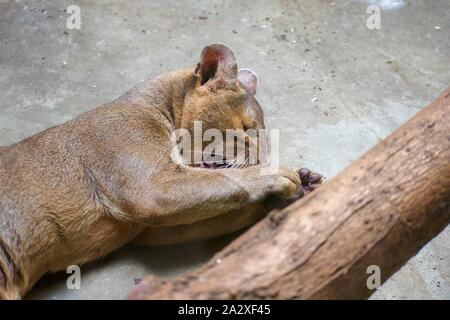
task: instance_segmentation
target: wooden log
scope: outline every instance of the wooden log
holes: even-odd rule
[[[173,279],[159,279],[151,276],[145,278],[128,296],[133,299],[335,299],[360,299],[369,297],[373,292],[367,286],[367,268],[372,265],[380,266],[382,283],[418,252],[420,248],[439,233],[450,221],[450,87],[440,97],[334,178],[304,198],[281,210],[272,211],[269,215],[230,244],[205,265]]]

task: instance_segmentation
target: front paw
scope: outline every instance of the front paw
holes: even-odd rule
[[[278,196],[282,198],[287,199],[291,197],[300,189],[301,185],[301,180],[299,174],[294,170],[282,167],[280,167],[276,175],[269,176],[270,181],[269,184],[269,193]]]
[[[248,168],[235,170],[231,169],[226,170],[222,170],[221,174],[232,180],[242,188],[249,195],[248,202],[258,202],[263,200],[269,196],[273,195],[279,198],[286,199],[292,197],[296,191],[300,189],[301,181],[298,173],[294,170],[281,167],[276,174],[267,175],[262,173],[261,166],[253,166]]]
[[[296,201],[302,198],[307,194],[311,192],[321,185],[324,179],[323,176],[317,173],[313,172],[305,168],[303,168],[297,171],[299,177],[301,181],[301,184],[294,194],[290,197],[286,199],[281,199],[277,197],[270,197],[264,201],[264,207],[269,210],[276,209],[281,209],[286,207]]]
[[[287,199],[293,196],[301,187],[301,181],[299,175],[295,170],[281,167],[276,174],[266,175],[262,174],[260,170],[255,176],[249,178],[252,180],[252,188],[249,192],[253,201],[260,201],[270,196],[282,199]]]
[[[304,194],[307,194],[316,189],[323,181],[323,177],[322,175],[315,172],[313,172],[306,168],[298,169],[298,173],[301,180],[301,188]]]

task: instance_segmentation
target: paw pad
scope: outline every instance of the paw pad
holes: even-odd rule
[[[323,176],[306,168],[301,168],[298,172],[301,181],[301,185],[299,189],[293,196],[288,199],[282,199],[278,197],[270,197],[265,201],[264,206],[269,210],[276,209],[280,209],[286,207],[296,201],[302,198],[307,194],[311,192],[321,185],[323,181]]]
[[[301,187],[299,191],[303,191],[303,193],[308,193],[312,191],[318,187],[322,182],[323,178],[323,176],[306,168],[298,169],[298,173],[301,181]]]

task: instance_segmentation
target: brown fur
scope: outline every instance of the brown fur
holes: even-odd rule
[[[263,177],[259,173],[259,165],[240,169],[214,170],[191,167],[173,162],[170,156],[173,146],[171,135],[175,128],[190,128],[194,120],[202,120],[209,127],[224,129],[244,126],[258,128],[264,128],[262,111],[250,91],[238,79],[237,68],[232,51],[222,45],[211,45],[203,50],[200,67],[166,73],[142,83],[118,99],[86,113],[62,125],[51,128],[8,147],[0,147],[0,298],[9,299],[21,298],[45,273],[63,270],[70,265],[84,263],[103,256],[133,240],[145,244],[171,243],[197,240],[229,233],[252,223],[261,217],[261,201],[272,193],[290,196],[299,186],[298,176],[291,170],[281,169],[277,175]]]

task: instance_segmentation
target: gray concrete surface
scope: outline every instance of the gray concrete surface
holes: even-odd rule
[[[449,0],[292,1],[286,0],[270,1],[143,1],[14,1],[0,0],[0,145],[13,143],[53,125],[59,124],[118,96],[142,80],[165,71],[195,65],[202,46],[217,40],[233,47],[241,67],[250,67],[259,74],[260,80],[257,96],[265,111],[269,127],[281,129],[281,156],[284,163],[294,166],[304,165],[332,177],[372,146],[381,140],[433,99],[450,84],[450,4]],[[44,278],[27,298],[35,299],[122,298],[137,278],[145,274],[172,275],[203,262],[233,237],[196,244],[158,248],[126,247],[101,260],[82,267],[82,285],[80,290],[68,290],[65,285],[66,274],[62,273]],[[373,295],[373,299],[450,299],[450,228],[447,228]],[[67,30],[65,9],[73,3],[81,8],[82,30]],[[381,3],[381,30],[369,30],[366,25],[368,3]]]

